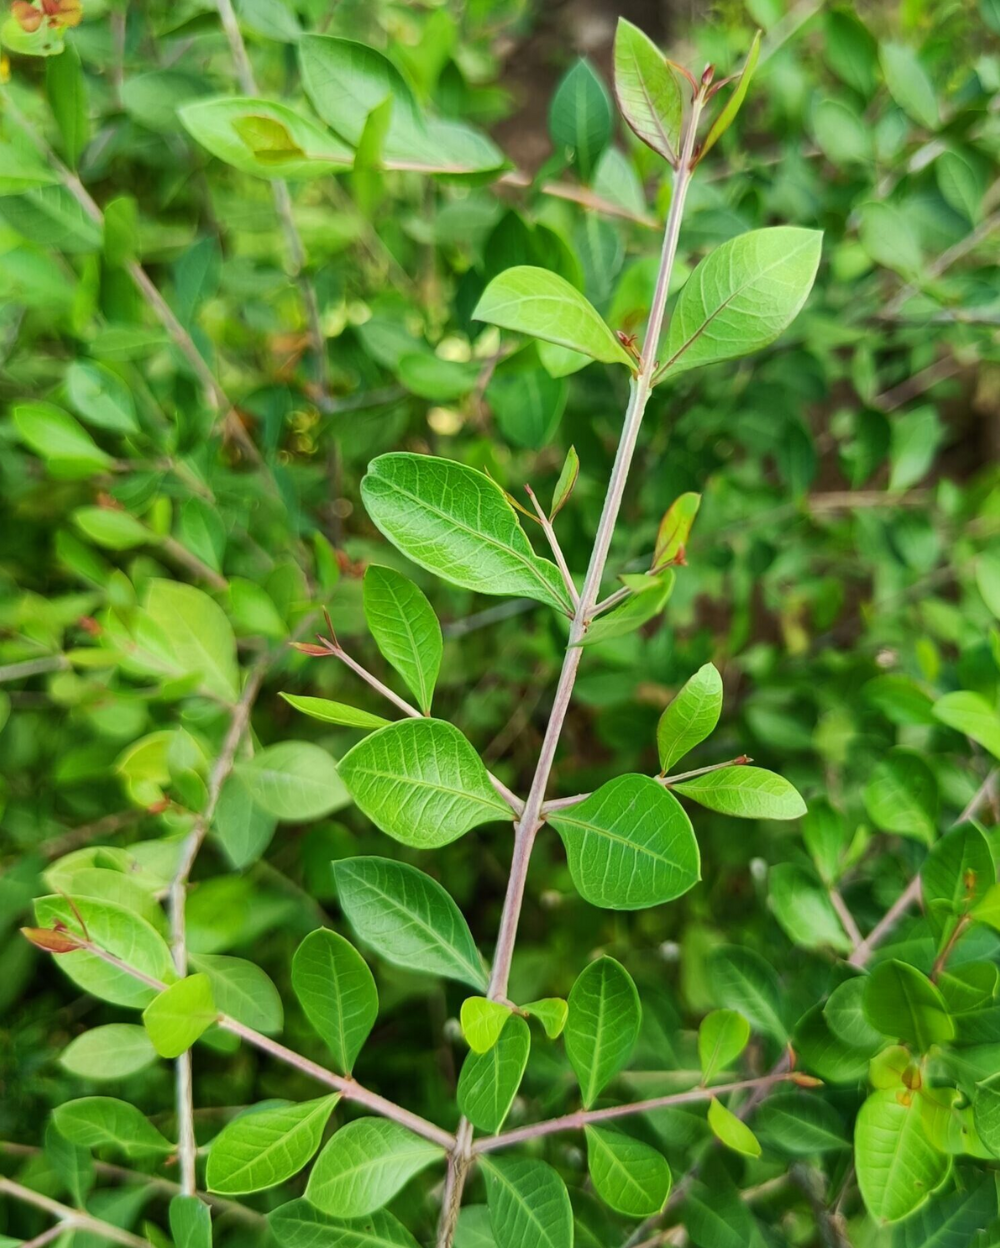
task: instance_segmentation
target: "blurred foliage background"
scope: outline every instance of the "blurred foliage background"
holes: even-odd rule
[[[32,35],[18,6],[5,23],[0,151],[0,845],[0,1165],[54,1195],[67,1180],[44,1147],[47,1110],[71,1097],[108,1089],[169,1124],[174,1090],[164,1063],[99,1086],[64,1069],[59,1056],[78,1033],[121,1012],[81,995],[51,960],[17,935],[54,862],[97,845],[129,849],[150,870],[198,810],[220,709],[168,674],[138,674],[109,655],[153,577],[187,581],[213,594],[234,625],[246,665],[275,652],[252,721],[258,743],[312,739],[339,758],[357,734],[298,717],[277,692],[322,694],[380,712],[375,696],[343,666],[294,653],[287,639],[313,633],[324,605],[344,646],[392,682],[364,629],[360,577],[368,560],[405,566],[365,519],[357,489],[369,458],[392,448],[443,454],[547,498],[571,444],[583,471],[559,529],[570,567],[581,571],[590,549],[624,405],[624,380],[597,365],[562,379],[469,317],[486,280],[513,263],[543,263],[579,286],[616,329],[642,328],[669,191],[665,167],[614,121],[606,84],[618,7],[684,64],[737,68],[757,26],[766,33],[749,103],[694,181],[681,239],[678,285],[705,251],[743,231],[778,221],[825,230],[823,265],[810,303],[778,344],[746,362],[687,375],[653,395],[612,556],[613,568],[643,567],[663,511],[682,491],[700,491],[703,503],[667,614],[654,626],[589,652],[556,767],[554,792],[570,794],[624,771],[655,772],[655,720],[681,683],[709,659],[724,673],[725,718],[690,767],[746,754],[793,780],[812,809],[803,825],[742,822],[698,812],[704,882],[675,905],[634,915],[594,911],[574,895],[556,837],[538,843],[514,966],[515,999],[564,994],[595,949],[627,962],[647,1006],[635,1095],[681,1086],[695,1065],[692,1027],[721,997],[712,951],[734,944],[762,955],[779,979],[781,1024],[788,1032],[837,980],[836,962],[800,900],[836,881],[862,932],[870,930],[916,871],[927,845],[971,804],[987,829],[998,821],[991,770],[1000,732],[999,190],[1000,9],[994,0],[921,0],[853,6],[761,0],[658,4],[247,0],[235,6],[250,64],[237,65],[215,6],[196,0],[136,5],[87,0]],[[179,122],[178,107],[212,94],[259,94],[307,112],[294,48],[302,30],[347,36],[387,52],[431,111],[487,130],[509,161],[503,173],[450,181],[365,169],[290,183],[290,193],[210,156]],[[307,1054],[319,1048],[287,986],[291,952],[311,928],[339,923],[330,859],[386,851],[384,838],[347,806],[324,820],[273,826],[243,845],[210,837],[187,906],[191,950],[250,958],[270,975],[286,1003],[285,1040]],[[535,762],[565,635],[537,604],[476,598],[416,573],[443,621],[446,646],[436,713],[458,725],[502,780],[523,793]],[[436,1120],[453,1109],[459,991],[379,966],[382,1017],[357,1069],[361,1080]],[[765,1184],[740,1243],[833,1243],[814,1203],[841,1195],[852,1244],[919,1243],[873,1227],[852,1190],[849,1151],[831,1151],[821,1172],[777,1150],[754,1162],[712,1154],[715,1199]],[[234,1105],[315,1094],[301,1078],[252,1054],[200,1047],[196,1071],[199,1139],[209,1140]],[[509,832],[498,827],[449,847],[432,864],[487,948],[494,939],[509,863]],[[567,1062],[552,1048],[534,1053],[512,1121],[560,1112],[570,1082]],[[102,1176],[89,1207],[121,1225],[163,1224],[157,1189]],[[707,1135],[703,1111],[657,1115],[650,1126],[679,1176]],[[916,910],[893,932],[893,952],[929,970],[935,948]],[[873,777],[888,761],[918,793],[915,816],[873,799]],[[934,715],[934,702],[953,690],[975,694],[988,712],[978,731]],[[582,1197],[580,1242],[621,1245],[628,1229],[601,1219]],[[1000,1030],[963,1057],[975,1080],[998,1069]],[[425,1243],[435,1212],[426,1185],[401,1205]],[[582,1172],[578,1146],[559,1137],[545,1154],[571,1176]],[[781,1052],[781,1034],[756,1037],[749,1067],[763,1072]],[[219,1242],[258,1242],[256,1223],[222,1216]],[[861,1093],[836,1081],[825,1096],[847,1125]],[[8,1205],[2,1216],[15,1239],[36,1233],[32,1215]],[[997,959],[997,943],[983,934],[978,956]],[[572,106],[584,98],[589,123],[577,129]]]

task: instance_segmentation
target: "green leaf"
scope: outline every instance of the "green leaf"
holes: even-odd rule
[[[490,1219],[497,1248],[573,1248],[573,1220],[569,1196],[563,1181],[554,1169],[542,1161],[483,1154],[480,1161],[486,1184]]]
[[[720,1071],[727,1069],[744,1050],[750,1038],[750,1025],[738,1011],[723,1009],[711,1012],[701,1021],[698,1033],[698,1051],[703,1083],[708,1085]]]
[[[384,1119],[362,1118],[340,1128],[328,1142],[314,1165],[306,1190],[306,1198],[322,1211],[336,1217],[353,1218],[362,1217],[384,1206],[413,1176],[445,1155],[440,1147],[423,1139],[396,1122]]]
[[[457,1099],[460,1110],[477,1128],[491,1134],[499,1132],[509,1112],[520,1085],[530,1052],[530,1033],[525,1019],[509,1013],[497,1041],[486,1051],[470,1051],[463,1064],[457,1088]]]
[[[636,775],[625,775],[608,782],[579,804],[547,817],[563,841],[573,882],[582,897],[593,905],[616,910],[641,909],[676,899],[700,880],[700,855],[690,821],[675,798],[652,778]]]
[[[174,1248],[212,1248],[212,1234],[211,1213],[208,1205],[195,1196],[178,1195],[172,1198],[169,1207],[169,1223],[174,1243]]]
[[[865,1015],[872,1026],[888,1038],[914,1044],[920,1053],[924,1053],[934,1045],[946,1043],[954,1038],[955,1029],[939,990],[925,975],[914,967],[897,959],[878,963],[868,978],[863,1001]]]
[[[636,578],[640,583],[625,601],[592,622],[578,645],[593,646],[632,633],[660,614],[671,594],[674,584],[674,573],[670,570],[656,578],[647,576]]]
[[[661,353],[665,362],[660,371],[675,375],[696,367],[738,357],[772,344],[798,314],[812,287],[819,264],[822,238],[821,232],[790,227],[774,227],[741,234],[720,246],[695,269],[678,298]]]
[[[996,758],[1000,759],[1000,713],[981,695],[973,692],[957,691],[945,695],[934,703],[933,714],[937,719],[981,745]]]
[[[210,979],[203,973],[196,973],[180,980],[159,994],[143,1011],[143,1022],[157,1052],[164,1058],[175,1058],[186,1052],[205,1031],[218,1020],[219,1011],[215,1004]]]
[[[864,999],[867,988],[868,976],[860,975],[844,981],[832,991],[823,1008],[823,1015],[832,1033],[843,1043],[872,1057],[885,1043],[883,1035],[870,1024],[864,1010]]]
[[[914,750],[895,748],[876,764],[863,791],[864,804],[869,816],[879,829],[919,840],[928,845],[932,844],[937,834],[938,792],[934,774],[921,756]]]
[[[541,1021],[546,1034],[549,1039],[556,1039],[561,1035],[565,1027],[568,1016],[568,1003],[561,998],[546,998],[526,1004],[522,1008],[525,1013]]]
[[[136,1106],[115,1098],[94,1096],[69,1101],[55,1107],[52,1113],[53,1122],[61,1135],[73,1143],[88,1149],[108,1147],[127,1156],[148,1156],[169,1154],[175,1148],[148,1120]]]
[[[208,594],[187,584],[153,578],[147,584],[144,606],[145,618],[156,632],[158,647],[169,660],[172,667],[188,674],[197,675],[202,688],[228,702],[235,702],[239,692],[239,674],[236,655],[236,643],[232,628],[222,609]],[[145,637],[147,647],[152,643]]]
[[[1000,1156],[1000,1072],[976,1084],[976,1089],[973,1104],[975,1126],[982,1141],[996,1156]]]
[[[131,392],[118,375],[103,365],[92,361],[77,360],[72,362],[67,370],[65,381],[69,401],[81,418],[96,427],[118,433],[135,433],[139,428]]]
[[[711,126],[701,147],[698,159],[702,159],[731,125],[738,113],[748,92],[760,54],[761,32],[757,31],[755,35],[740,75],[725,104]]]
[[[850,1142],[844,1123],[837,1111],[829,1102],[812,1093],[790,1092],[769,1096],[756,1112],[754,1121],[756,1132],[767,1144],[794,1156],[810,1156],[847,1149]]]
[[[212,820],[212,830],[233,866],[239,870],[257,861],[272,841],[277,821],[255,804],[247,788],[239,777],[231,774],[224,783]]]
[[[50,403],[28,402],[13,406],[13,422],[23,442],[47,461],[55,474],[64,477],[82,477],[108,469],[113,459],[96,445],[93,439],[72,416]]]
[[[779,923],[790,939],[801,948],[810,949],[829,948],[846,955],[851,952],[853,945],[830,899],[829,893],[810,870],[793,863],[781,863],[774,866],[769,873],[769,905]]]
[[[349,1075],[356,1059],[378,1016],[378,995],[374,979],[366,963],[349,942],[329,929],[317,929],[302,941],[293,957],[291,975],[293,989],[313,1027],[333,1054],[335,1069]]]
[[[225,1126],[212,1142],[207,1162],[206,1181],[210,1191],[231,1195],[250,1193],[272,1187],[289,1179],[305,1166],[319,1148],[327,1122],[340,1097],[339,1092],[312,1101],[244,1112]]]
[[[50,928],[60,923],[72,933],[80,934],[80,918],[84,922],[92,942],[151,978],[169,982],[175,978],[172,958],[164,939],[149,923],[125,907],[109,902],[79,898],[72,907],[63,896],[38,898],[34,904],[38,925]],[[156,990],[87,950],[77,950],[59,955],[57,965],[83,990],[105,1001],[133,1008],[143,1008],[156,996]]]
[[[641,1015],[641,1006],[635,985],[625,968],[614,959],[604,956],[589,964],[576,980],[568,998],[568,1017],[564,1034],[566,1051],[580,1086],[584,1105],[589,1108],[606,1085],[628,1062],[638,1037]]]
[[[660,51],[648,36],[624,18],[619,17],[614,44],[614,89],[619,109],[626,123],[643,142],[670,162],[675,164],[679,151],[683,104],[680,88],[673,72]]]
[[[346,916],[360,940],[393,965],[454,979],[485,991],[488,980],[482,961],[467,923],[452,898],[438,882],[410,865],[378,857],[346,858],[333,864],[339,900]]]
[[[381,653],[403,678],[425,715],[429,715],[443,652],[441,628],[433,609],[422,591],[407,578],[392,569],[371,565],[366,571],[364,579],[364,608],[366,623]]]
[[[869,1070],[869,1050],[856,1048],[840,1039],[830,1028],[825,1018],[822,1005],[818,1004],[807,1011],[795,1026],[794,1047],[804,1069],[830,1083],[856,1085],[864,1079]]]
[[[879,59],[889,92],[902,109],[914,120],[929,130],[936,130],[940,124],[939,108],[933,84],[918,58],[909,48],[894,42],[884,42],[879,46]]]
[[[558,85],[552,99],[549,112],[549,130],[554,146],[572,149],[583,181],[589,181],[598,158],[610,141],[613,128],[613,116],[611,102],[603,83],[588,60],[581,58],[566,73]]]
[[[723,700],[723,687],[721,675],[713,664],[709,663],[699,669],[680,689],[662,715],[657,726],[657,744],[662,774],[666,774],[671,767],[713,732],[720,718]]]
[[[620,1131],[588,1124],[585,1128],[589,1173],[598,1195],[614,1210],[627,1216],[637,1218],[658,1214],[665,1205],[671,1186],[671,1173],[667,1162],[658,1151]]]
[[[142,545],[154,543],[157,539],[154,533],[141,522],[130,514],[112,507],[96,506],[78,507],[72,514],[72,522],[85,536],[102,548],[118,551],[128,550]]]
[[[243,172],[269,179],[295,179],[320,177],[349,168],[353,165],[353,151],[327,130],[276,101],[246,97],[221,96],[215,98],[195,100],[178,109],[179,118],[192,137],[213,155]]]
[[[570,446],[565,459],[553,492],[551,507],[549,513],[550,520],[554,520],[574,491],[580,473],[580,460],[574,446]],[[1000,615],[1000,609],[995,613]]]
[[[798,792],[787,780],[773,772],[751,766],[737,765],[719,769],[673,785],[672,789],[714,811],[735,817],[780,820],[797,819],[806,813],[805,804]]]
[[[676,563],[684,563],[687,543],[701,503],[701,494],[689,492],[681,495],[673,502],[664,515],[658,528],[651,568],[652,573],[659,572]]]
[[[366,730],[372,730],[387,726],[391,722],[382,717],[351,706],[320,697],[295,695],[282,692],[278,695],[295,709],[319,721]]]
[[[717,1139],[727,1147],[738,1153],[755,1158],[761,1155],[761,1146],[750,1128],[717,1099],[713,1097],[709,1103],[708,1114],[708,1123]]]
[[[45,82],[46,93],[60,134],[62,154],[70,168],[77,169],[80,156],[89,141],[89,123],[86,81],[82,71],[80,53],[72,42],[60,56],[49,58],[46,63]]]
[[[345,755],[340,764],[340,775],[360,809],[383,831],[404,844],[423,849],[442,847],[482,823],[511,818],[510,806],[494,791],[484,764],[461,732],[448,722],[428,719],[412,719],[395,723],[368,736]]]
[[[470,1048],[477,1054],[483,1054],[489,1051],[497,1042],[504,1027],[511,1015],[510,1007],[502,1003],[480,996],[472,996],[463,1001],[460,1013],[460,1021],[463,1034]]]
[[[936,1150],[926,1137],[921,1121],[919,1094],[888,1089],[872,1093],[860,1108],[855,1127],[855,1162],[859,1187],[869,1213],[880,1222],[892,1223],[906,1217],[924,1204],[945,1179],[950,1169],[950,1158]]]
[[[861,205],[858,211],[859,221],[858,229],[860,242],[867,253],[876,263],[897,272],[906,278],[916,280],[923,266],[919,237],[907,213],[897,205],[881,201],[872,201]],[[907,482],[901,474],[898,481],[894,472],[890,481],[890,489],[905,489]]]
[[[69,1192],[75,1205],[79,1208],[85,1208],[87,1198],[94,1185],[95,1173],[94,1161],[88,1150],[70,1142],[59,1133],[54,1123],[50,1119],[44,1128],[44,1157],[58,1181],[64,1185]]]
[[[572,614],[558,568],[535,554],[502,490],[487,475],[446,459],[395,452],[373,459],[361,486],[362,497],[373,523],[399,550],[418,564],[452,583],[487,594],[525,596]]]
[[[987,890],[984,896],[971,910],[971,916],[977,921],[1000,931],[1000,884],[994,883]]]
[[[235,773],[246,787],[254,802],[278,821],[298,822],[316,819],[348,805],[350,798],[335,762],[325,750],[313,743],[292,741],[283,741],[260,750],[251,760],[237,764]]]
[[[221,1012],[266,1035],[272,1035],[281,1031],[283,1024],[283,1010],[281,998],[273,982],[259,966],[245,959],[225,955],[190,952],[189,959],[191,966],[209,976],[216,1004]]]
[[[993,615],[1000,619],[1000,550],[983,552],[975,562],[975,574],[977,587],[984,602]]]
[[[156,1060],[157,1054],[144,1028],[133,1024],[108,1024],[92,1028],[78,1036],[60,1053],[59,1062],[69,1072],[84,1078],[102,1081],[122,1079],[147,1067]]]
[[[418,1248],[417,1242],[394,1216],[381,1209],[360,1220],[348,1220],[333,1218],[317,1209],[305,1199],[298,1199],[282,1205],[268,1215],[270,1229],[281,1248]]]
[[[997,1212],[997,1197],[995,1180],[991,1175],[986,1180],[944,1196],[940,1195],[894,1228],[891,1248],[963,1248],[975,1242],[976,1233],[993,1221]]]
[[[733,946],[719,946],[710,953],[708,965],[709,975],[715,997],[720,1005],[736,1010],[746,1017],[755,1031],[763,1032],[782,1044],[787,1042],[788,1033],[782,1018],[783,992],[776,973],[768,963],[751,949]]]
[[[996,881],[996,869],[990,847],[984,834],[972,825],[966,825],[950,832],[934,845],[921,868],[921,893],[928,920],[937,932],[952,928],[951,920],[966,913],[981,900]]]
[[[473,313],[473,318],[553,343],[606,363],[623,364],[631,370],[635,364],[598,312],[578,290],[558,274],[535,266],[520,265],[505,270],[489,283]]]

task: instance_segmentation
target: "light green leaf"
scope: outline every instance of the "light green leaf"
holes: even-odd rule
[[[169,1223],[174,1243],[174,1248],[212,1248],[212,1234],[211,1213],[208,1205],[195,1196],[176,1195],[169,1203]]]
[[[148,581],[144,605],[145,618],[155,629],[159,646],[173,668],[199,677],[200,684],[208,691],[229,702],[235,702],[239,692],[239,675],[236,656],[236,643],[232,628],[222,609],[208,594],[184,583],[157,579]]]
[[[793,1156],[809,1156],[842,1150],[849,1147],[849,1137],[843,1121],[835,1108],[827,1101],[813,1093],[788,1092],[769,1096],[756,1112],[754,1121],[757,1134],[767,1143]]]
[[[896,491],[904,490],[917,483],[925,476],[933,464],[935,455],[946,435],[946,430],[933,405],[923,405],[895,417],[891,429],[890,472],[889,489]],[[897,238],[901,237],[897,224],[894,234]]]
[[[115,1080],[125,1078],[151,1065],[156,1059],[157,1054],[144,1028],[133,1024],[109,1024],[92,1028],[76,1037],[60,1054],[59,1063],[70,1073],[93,1080]]]
[[[74,510],[71,517],[74,524],[85,536],[102,548],[119,551],[129,550],[142,545],[156,543],[157,537],[147,526],[130,514],[113,507],[95,506],[85,506]]]
[[[535,266],[519,265],[505,270],[489,283],[473,313],[473,318],[553,343],[603,362],[623,364],[631,370],[635,364],[598,312],[578,290],[558,274]]]
[[[659,1152],[642,1142],[611,1128],[587,1125],[585,1129],[589,1172],[598,1195],[614,1210],[627,1216],[637,1218],[655,1215],[662,1210],[671,1188],[671,1173],[667,1162]]]
[[[139,429],[132,393],[118,375],[99,363],[87,360],[74,360],[66,372],[65,383],[69,401],[82,419],[99,428],[119,433],[133,433]]]
[[[773,866],[769,874],[769,905],[779,923],[790,939],[801,948],[810,949],[830,948],[846,955],[850,953],[853,946],[831,901],[827,890],[810,870],[795,863],[781,863]]]
[[[243,172],[270,179],[295,179],[319,177],[351,168],[354,154],[349,147],[327,130],[277,101],[244,97],[221,96],[196,100],[178,109],[178,116],[192,137],[212,154]]]
[[[268,1215],[270,1229],[281,1248],[418,1248],[417,1242],[394,1216],[383,1210],[376,1211],[363,1219],[351,1220],[332,1218],[317,1209],[305,1199],[300,1198],[282,1205]]]
[[[720,718],[723,700],[723,688],[721,675],[712,663],[703,666],[682,686],[660,718],[657,728],[657,742],[662,774],[666,774],[673,765],[709,736],[714,730]]]
[[[446,459],[393,452],[373,459],[361,486],[362,496],[372,522],[399,550],[418,564],[452,583],[487,594],[528,596],[571,615],[571,608],[557,567],[535,554],[502,490],[484,474]]]
[[[708,1122],[715,1136],[727,1147],[738,1153],[755,1158],[761,1155],[761,1146],[750,1128],[717,1099],[713,1097],[710,1102],[708,1112]]]
[[[327,929],[317,929],[302,941],[293,958],[291,975],[293,988],[309,1021],[333,1054],[335,1068],[343,1074],[350,1074],[355,1060],[376,1021],[378,1013],[378,995],[374,979],[367,965],[350,943],[336,933]]]
[[[567,72],[560,81],[552,98],[549,113],[549,131],[554,145],[558,148],[568,148],[573,152],[582,180],[589,181],[598,158],[610,141],[613,129],[613,118],[611,102],[603,83],[589,62],[581,57]]]
[[[895,204],[882,201],[871,201],[859,207],[859,239],[865,251],[875,262],[908,278],[916,278],[922,267],[923,260],[918,235],[907,213]],[[893,489],[906,488],[903,484],[890,483]]]
[[[478,1054],[486,1053],[495,1045],[511,1014],[510,1007],[502,1003],[480,996],[472,996],[463,1001],[460,1013],[460,1021],[463,1034],[471,1050]]]
[[[628,1062],[638,1036],[641,1014],[639,997],[631,977],[622,965],[606,955],[588,965],[577,979],[568,997],[568,1017],[564,1034],[566,1051],[579,1083],[584,1104],[589,1108],[606,1085]]]
[[[238,869],[246,867],[259,859],[272,840],[276,826],[276,820],[255,804],[247,787],[237,775],[230,775],[224,783],[212,820],[212,830],[233,866]]]
[[[937,719],[981,745],[1000,760],[1000,714],[981,694],[965,691],[957,691],[945,695],[934,703],[933,714]]]
[[[749,948],[730,946],[719,946],[711,952],[708,963],[709,981],[720,1005],[737,1010],[747,1018],[754,1030],[767,1034],[780,1043],[786,1043],[788,1034],[782,1018],[783,991],[775,971],[762,957]]]
[[[937,834],[938,790],[934,774],[924,760],[916,751],[896,747],[877,763],[863,792],[865,807],[871,819],[880,829],[917,839],[928,845],[932,844]]]
[[[712,810],[735,817],[781,820],[797,819],[806,813],[805,804],[796,789],[780,775],[763,769],[742,765],[723,768],[673,785],[674,790]]]
[[[521,1082],[530,1052],[530,1033],[526,1022],[521,1016],[509,1014],[496,1043],[484,1052],[470,1051],[463,1064],[458,1084],[457,1097],[460,1110],[477,1128],[491,1134],[499,1132],[508,1114]]]
[[[371,565],[366,571],[364,579],[364,611],[367,624],[382,654],[402,676],[426,716],[429,712],[443,653],[443,643],[440,625],[430,603],[420,589],[407,578],[392,569]]]
[[[148,1120],[136,1106],[115,1098],[94,1096],[69,1101],[55,1107],[52,1112],[53,1122],[61,1135],[73,1143],[88,1149],[108,1147],[128,1156],[148,1156],[169,1154],[175,1148]]]
[[[371,734],[348,752],[340,763],[340,775],[358,806],[381,830],[405,844],[426,850],[446,845],[482,823],[510,818],[510,806],[493,790],[485,766],[461,732],[448,722],[421,718],[401,721]]]
[[[982,1141],[996,1156],[1000,1156],[1000,1072],[976,1084],[976,1090],[973,1102],[974,1118],[976,1129]]]
[[[731,125],[738,113],[746,96],[759,58],[761,39],[761,32],[757,31],[738,79],[718,116],[714,120],[702,145],[699,156],[699,162]]]
[[[350,797],[334,761],[326,751],[311,742],[283,741],[260,750],[252,759],[238,764],[235,771],[255,802],[268,814],[280,821],[298,822],[316,819],[348,804]]]
[[[975,562],[976,583],[984,602],[993,615],[1000,619],[1000,550],[983,552]]]
[[[863,1000],[864,1013],[869,1023],[886,1037],[914,1044],[919,1052],[924,1053],[934,1045],[946,1043],[954,1038],[955,1029],[939,990],[925,975],[914,967],[898,960],[888,960],[877,964],[868,979]]]
[[[722,1009],[709,1013],[701,1022],[698,1033],[698,1051],[704,1084],[709,1084],[719,1072],[726,1069],[745,1049],[750,1037],[750,1025],[738,1011]]]
[[[196,970],[205,973],[211,982],[215,1002],[221,1012],[266,1035],[272,1035],[281,1031],[283,1024],[283,1010],[281,998],[275,985],[265,972],[254,963],[244,959],[226,955],[190,952],[189,961]]]
[[[289,1179],[304,1167],[319,1147],[326,1124],[340,1096],[336,1093],[312,1101],[258,1110],[252,1108],[227,1124],[211,1144],[208,1159],[206,1178],[208,1190],[228,1195],[244,1194],[272,1187]]]
[[[445,1155],[440,1147],[416,1135],[398,1123],[386,1119],[364,1118],[352,1122],[339,1129],[328,1142],[314,1165],[306,1190],[306,1198],[322,1211],[336,1217],[353,1218],[362,1217],[384,1206],[411,1178]]]
[[[1000,932],[1000,884],[994,883],[987,890],[984,896],[971,910],[972,917],[978,922],[985,924]]]
[[[391,721],[375,714],[324,698],[289,694],[282,691],[279,696],[295,709],[319,721],[366,730],[372,730],[387,726]]]
[[[671,594],[674,584],[674,573],[670,570],[657,577],[646,576],[637,578],[640,583],[622,603],[593,621],[578,644],[584,646],[592,646],[632,633],[660,614]]]
[[[673,502],[664,515],[658,528],[651,569],[655,573],[663,570],[676,563],[683,563],[691,530],[701,504],[701,494],[689,492],[681,495]]]
[[[811,290],[819,264],[822,236],[820,232],[792,227],[775,227],[748,232],[723,243],[695,269],[679,296],[661,352],[664,362],[661,371],[673,376],[696,367],[744,355],[773,343],[797,315]]]
[[[620,112],[631,129],[648,146],[672,163],[676,161],[679,150],[683,105],[679,84],[663,55],[649,37],[624,18],[619,17],[614,44],[614,88]]]
[[[486,1184],[490,1218],[497,1248],[573,1248],[573,1227],[572,1210],[566,1186],[555,1170],[542,1161],[484,1154],[480,1161]]]
[[[45,459],[59,476],[68,477],[84,476],[107,469],[112,462],[112,457],[99,448],[91,436],[72,416],[50,403],[28,402],[14,405],[13,422],[23,442]]]
[[[574,447],[570,446],[555,486],[553,492],[552,501],[549,513],[550,520],[554,520],[573,493],[579,477],[580,467],[579,457]],[[1000,609],[996,613],[1000,617]],[[1000,570],[997,577],[1000,579]]]
[[[546,998],[526,1004],[522,1007],[525,1013],[541,1021],[546,1034],[549,1039],[556,1039],[564,1030],[568,1016],[568,1003],[561,998]]]
[[[176,1058],[189,1049],[194,1043],[218,1018],[219,1011],[215,1004],[210,979],[203,973],[196,973],[180,980],[159,994],[143,1011],[143,1022],[157,1052],[164,1058]]]
[[[404,968],[455,979],[485,991],[488,978],[468,925],[452,898],[438,882],[410,865],[376,857],[346,859],[333,863],[339,899],[345,915],[359,938],[387,961]]]
[[[909,48],[894,42],[885,42],[879,46],[879,60],[890,93],[896,102],[911,118],[929,130],[936,130],[940,123],[939,108],[933,84],[918,58]]]
[[[906,1217],[924,1204],[945,1179],[951,1167],[951,1159],[936,1150],[926,1137],[921,1121],[919,1094],[887,1089],[872,1093],[863,1104],[855,1124],[855,1162],[859,1187],[869,1213],[880,1222],[892,1223]]]
[[[700,878],[700,854],[690,822],[677,800],[652,778],[637,775],[623,775],[607,783],[579,804],[549,816],[548,820],[563,841],[573,882],[583,898],[594,905],[615,910],[632,910],[665,903],[687,892]]]

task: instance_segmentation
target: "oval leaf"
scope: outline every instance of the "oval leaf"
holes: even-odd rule
[[[364,959],[343,937],[327,929],[318,929],[307,936],[298,947],[292,961],[292,986],[309,1021],[333,1054],[335,1068],[345,1075],[349,1073],[378,1016],[378,995],[374,979]]]
[[[423,1139],[396,1122],[384,1119],[362,1118],[343,1126],[328,1142],[314,1165],[306,1191],[307,1199],[322,1211],[335,1217],[352,1218],[362,1217],[384,1206],[411,1178],[444,1155],[442,1148]]]
[[[666,774],[673,765],[709,736],[714,730],[720,718],[723,700],[723,686],[721,676],[713,664],[709,663],[699,669],[681,688],[661,716],[657,728],[657,742],[662,774]]]
[[[665,1204],[671,1185],[671,1172],[666,1160],[656,1149],[617,1130],[589,1125],[585,1127],[589,1172],[598,1195],[613,1209],[630,1217],[648,1217],[659,1213]]]
[[[798,818],[806,813],[806,806],[796,789],[786,780],[775,773],[759,768],[738,765],[724,768],[672,785],[673,789],[714,811],[735,817],[786,820]]]
[[[210,1191],[227,1194],[244,1194],[272,1187],[290,1178],[304,1167],[319,1147],[325,1126],[339,1098],[338,1093],[304,1103],[246,1112],[228,1124],[213,1141],[208,1158],[206,1180]]]
[[[497,1248],[573,1248],[573,1214],[565,1184],[554,1169],[542,1161],[485,1155],[479,1160],[486,1182],[490,1220]]]
[[[522,1017],[509,1014],[497,1042],[484,1052],[470,1052],[464,1061],[458,1085],[457,1097],[460,1110],[477,1128],[492,1134],[500,1130],[509,1112],[525,1070],[530,1050],[530,1035],[528,1025]]]
[[[443,643],[440,625],[430,603],[420,589],[403,575],[391,569],[373,565],[365,572],[363,597],[366,622],[380,651],[404,679],[425,715],[429,713],[443,653]]]
[[[637,991],[631,977],[622,965],[610,957],[601,957],[586,967],[577,979],[568,998],[568,1016],[564,1036],[567,1054],[579,1082],[584,1103],[589,1108],[605,1086],[628,1062],[637,1039],[641,1020],[641,1007]]]

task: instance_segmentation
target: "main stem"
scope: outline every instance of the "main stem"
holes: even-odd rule
[[[569,639],[537,765],[521,817],[516,824],[512,862],[488,990],[489,999],[505,1000],[533,842],[543,821],[542,808],[563,726],[567,715],[582,654],[582,643],[598,600],[611,543],[657,363],[656,357],[665,317],[668,294],[686,196],[692,173],[692,157],[703,100],[700,91],[693,103],[674,180],[673,194],[663,239],[660,264],[639,368],[633,379],[623,427],[586,576],[571,626]],[[471,1161],[472,1125],[463,1117],[456,1135],[456,1147],[450,1157],[438,1233],[438,1248],[452,1248],[465,1181]]]

